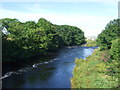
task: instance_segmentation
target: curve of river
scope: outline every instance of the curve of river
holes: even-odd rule
[[[7,73],[1,78],[0,79],[2,79],[2,84],[3,88],[70,88],[70,80],[72,76],[72,72],[75,65],[74,61],[75,61],[76,58],[81,58],[85,59],[87,56],[91,55],[94,49],[98,47],[87,47],[73,46],[70,46],[60,49],[56,57],[53,59],[47,62],[37,63],[30,66],[32,67],[22,68],[15,72],[12,71]]]

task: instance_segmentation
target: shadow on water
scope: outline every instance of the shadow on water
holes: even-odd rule
[[[30,64],[28,62],[28,66],[32,66],[33,67],[28,67],[29,70],[28,71],[24,71],[25,68],[22,70],[25,72],[17,72],[10,75],[9,77],[2,79],[3,83],[3,88],[70,88],[70,79],[72,76],[72,71],[75,65],[74,60],[77,58],[85,58],[90,55],[91,55],[93,50],[98,47],[84,47],[77,46],[73,47],[67,47],[60,49],[57,55],[47,60],[49,62],[41,63],[39,59],[38,61]]]
[[[29,68],[30,67],[34,64],[45,62],[49,61],[53,59],[54,59],[54,58],[56,55],[56,53],[51,53],[53,54],[50,54],[46,57],[47,56],[43,57],[39,56],[34,58],[35,59],[24,60],[15,62],[3,63],[2,66],[2,76],[6,74],[5,73],[12,71],[17,71],[19,69],[27,67]]]

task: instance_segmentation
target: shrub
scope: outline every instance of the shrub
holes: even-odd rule
[[[112,41],[112,43],[111,47],[110,52],[111,59],[118,60],[119,58],[120,52],[119,48],[119,44],[118,40],[120,40],[120,38],[118,39],[116,39]]]

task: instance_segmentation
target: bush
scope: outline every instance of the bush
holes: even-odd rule
[[[100,51],[100,49],[96,49],[91,56],[87,57],[84,61],[84,59],[76,59],[75,61],[76,65],[73,72],[73,76],[71,80],[71,87],[74,88],[81,88],[79,89],[84,88],[116,88],[118,87],[119,73],[118,67],[118,63],[114,60],[111,62],[110,63],[106,62],[103,61],[102,55],[109,56],[109,50],[106,50]]]
[[[106,26],[104,30],[98,35],[97,40],[96,40],[98,45],[100,46],[101,50],[110,49],[111,48],[112,40],[114,40],[118,38],[119,35],[120,37],[120,32],[119,34],[120,30],[119,32],[120,28],[120,19],[114,19],[114,20],[109,22]]]
[[[118,39],[116,39],[112,41],[111,50],[110,48],[110,53],[111,59],[118,60],[119,58],[120,53],[119,48],[119,44],[118,40],[120,40],[120,38]]]

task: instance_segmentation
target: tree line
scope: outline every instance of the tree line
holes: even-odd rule
[[[119,47],[118,49],[119,45],[119,41],[117,40],[120,40],[120,19],[115,19],[111,21],[106,25],[105,30],[102,31],[98,36],[96,42],[97,40],[97,43],[99,46],[101,50],[106,50],[106,49],[110,50],[110,54],[112,59],[118,59],[118,54],[120,54]]]
[[[120,48],[120,41],[119,43],[120,37],[120,19],[115,19],[111,21],[106,25],[105,30],[102,31],[98,36],[97,40],[96,40],[98,45],[99,45],[101,51],[107,50],[110,52],[108,53],[109,59],[107,60],[108,66],[111,65],[110,68],[111,72],[110,70],[110,73],[114,73],[113,77],[114,76],[116,75],[118,78],[119,72],[119,65],[120,51],[119,46]]]
[[[2,30],[4,26],[7,30],[7,34],[3,32],[2,33],[2,54],[3,62],[20,60],[29,58],[30,57],[46,55],[50,52],[54,52],[58,50],[61,46],[62,47],[70,45],[80,45],[85,43],[85,39],[84,32],[79,28],[75,26],[65,25],[59,25],[53,24],[49,21],[48,21],[44,18],[40,18],[37,22],[33,21],[20,22],[18,19],[4,18],[2,19],[0,19],[0,22],[2,22],[1,30]]]

